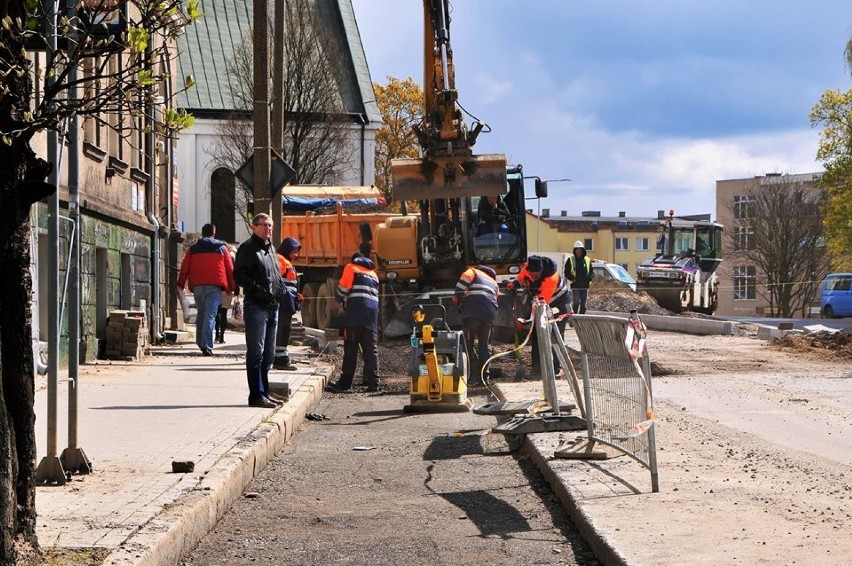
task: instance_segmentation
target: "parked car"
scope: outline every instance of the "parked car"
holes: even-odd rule
[[[852,316],[852,273],[835,273],[828,275],[821,285],[820,310],[823,316],[828,318]]]
[[[634,291],[636,291],[636,281],[620,264],[608,263],[596,260],[592,262],[592,269],[595,277],[615,279],[616,280],[626,284]]]

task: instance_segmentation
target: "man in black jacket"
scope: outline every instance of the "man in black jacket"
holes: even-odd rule
[[[246,367],[249,392],[248,404],[253,407],[274,408],[282,403],[281,399],[269,392],[268,374],[274,362],[279,302],[284,289],[275,249],[270,240],[274,221],[267,214],[259,213],[253,219],[251,237],[242,244],[237,251],[234,270],[234,279],[243,290],[244,300],[244,318],[247,349],[246,358]]]

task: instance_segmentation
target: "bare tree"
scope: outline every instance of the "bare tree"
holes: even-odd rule
[[[301,184],[338,184],[342,175],[352,166],[353,147],[349,138],[350,124],[340,92],[337,70],[342,57],[332,35],[320,25],[312,3],[304,0],[285,0],[284,73],[284,92],[274,93],[273,111],[282,111],[284,136],[283,158],[297,171],[297,181]],[[214,147],[214,160],[219,165],[235,171],[251,154],[253,143],[250,109],[253,105],[253,53],[250,35],[239,45],[225,67],[235,111],[218,129],[219,140]],[[252,198],[251,190],[244,188],[236,196],[236,210],[246,211]]]
[[[757,278],[766,277],[756,286],[757,293],[767,298],[771,310],[782,317],[789,317],[798,312],[805,314],[810,303],[817,299],[818,283],[829,270],[829,255],[823,238],[821,207],[825,194],[812,183],[793,176],[777,175],[755,180],[752,186],[735,200],[726,204],[736,223],[732,230],[726,230],[732,261],[754,265],[757,269]]]

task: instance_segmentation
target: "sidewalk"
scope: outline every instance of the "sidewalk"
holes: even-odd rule
[[[299,370],[291,372],[273,370],[270,375],[271,388],[289,384],[290,400],[277,410],[248,407],[244,361],[244,334],[228,331],[225,345],[216,345],[214,357],[203,357],[194,342],[152,348],[152,354],[137,362],[102,361],[79,366],[78,444],[92,463],[93,473],[75,476],[63,486],[39,486],[36,493],[37,533],[42,547],[99,547],[111,550],[105,565],[153,565],[173,563],[214,525],[253,478],[293,434],[320,397],[332,367],[310,363],[306,348],[296,348],[293,358]],[[47,442],[47,389],[39,386],[36,396],[38,462],[42,460]],[[67,382],[59,379],[57,445],[59,455],[67,444]],[[195,465],[193,473],[172,473],[172,461],[192,461]]]

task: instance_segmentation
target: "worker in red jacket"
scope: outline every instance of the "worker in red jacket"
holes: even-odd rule
[[[558,272],[555,262],[546,256],[538,256],[534,255],[529,257],[527,262],[523,267],[515,280],[509,284],[510,288],[525,287],[529,289],[533,296],[544,300],[551,308],[558,309],[560,314],[564,314],[570,307],[571,293],[566,281]],[[532,345],[532,366],[531,377],[541,377],[541,366],[538,342],[536,333],[534,329],[531,339]],[[556,323],[562,336],[568,319],[564,318]],[[554,370],[557,372],[562,368],[558,360],[554,355]]]
[[[213,344],[215,320],[218,312],[222,291],[233,293],[236,287],[233,272],[233,263],[230,252],[225,242],[215,239],[216,229],[214,224],[205,224],[202,228],[201,239],[188,249],[183,260],[177,282],[177,289],[183,289],[188,282],[190,291],[194,294],[196,310],[196,342],[203,354],[207,356],[213,355]]]

